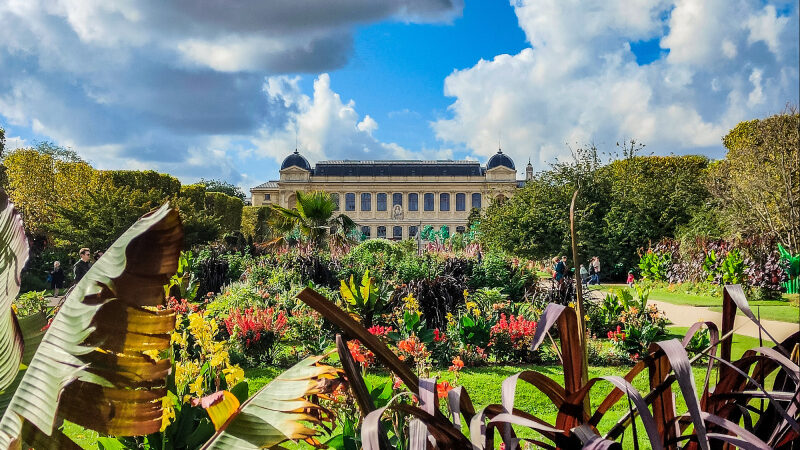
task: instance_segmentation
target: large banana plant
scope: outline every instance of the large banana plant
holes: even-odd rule
[[[20,286],[20,273],[28,253],[21,220],[4,194],[0,194],[0,271],[4,287],[0,299],[0,407],[0,448],[31,447],[42,449],[76,446],[57,430],[61,422],[67,420],[104,434],[125,436],[140,435],[157,432],[162,424],[162,399],[166,394],[165,381],[172,363],[157,356],[170,346],[170,334],[175,325],[175,312],[158,308],[165,303],[163,286],[176,270],[184,233],[177,212],[166,205],[144,216],[123,234],[73,289],[43,336],[30,332],[42,323],[40,319],[16,320],[10,306]]]

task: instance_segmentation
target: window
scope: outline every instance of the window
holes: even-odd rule
[[[377,229],[377,238],[386,238],[386,227],[384,226],[378,226]]]
[[[393,229],[393,238],[396,239],[402,239],[402,227],[400,226],[394,226]]]
[[[472,196],[471,203],[472,203],[471,207],[473,208],[480,209],[481,207],[481,194],[479,193],[473,193]]]
[[[456,232],[459,233],[464,233],[465,231],[465,227],[463,226],[457,226],[456,228]]]
[[[271,200],[271,195],[269,194],[264,194],[264,200]]]
[[[401,193],[394,193],[392,199],[393,199],[392,203],[393,207],[398,205],[402,207],[402,197],[403,197]],[[417,194],[412,194],[415,195]]]
[[[466,195],[463,193],[457,193],[456,196],[456,211],[465,211],[466,209]]]
[[[331,198],[335,206],[335,209],[333,210],[338,211],[340,208],[340,203],[339,194],[335,193],[333,193],[332,195],[331,193]]]
[[[418,194],[416,193],[411,193],[409,194],[408,195],[408,210],[411,211],[418,211]]]
[[[441,193],[440,196],[440,211],[449,211],[450,209],[450,197],[449,193]]]
[[[345,197],[345,201],[346,205],[345,206],[346,211],[355,211],[355,205],[356,203],[355,198],[355,194],[353,193],[346,193]]]
[[[371,227],[367,226],[363,226],[361,227],[361,231],[363,238],[364,239],[369,239],[371,235]]]
[[[414,238],[417,236],[418,228],[417,226],[410,226],[409,229],[409,238]]]
[[[424,210],[427,211],[433,211],[434,209],[434,194],[432,193],[425,193],[424,196]]]
[[[371,194],[369,193],[362,193],[361,196],[361,211],[370,211],[371,209]]]
[[[386,211],[387,209],[387,194],[385,193],[378,193],[377,196],[377,200],[376,198],[377,205],[376,210],[379,211]]]

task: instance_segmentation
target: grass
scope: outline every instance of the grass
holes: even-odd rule
[[[754,300],[749,302],[754,314],[759,315],[762,319],[794,323],[800,323],[800,308],[792,304],[790,294],[784,294],[782,299],[774,300]],[[713,311],[722,312],[722,298],[716,296],[696,294],[690,294],[672,290],[668,288],[655,288],[651,291],[649,299],[680,305],[707,307]],[[624,287],[626,285],[604,285],[598,290],[609,293],[612,289]],[[737,311],[737,315],[743,315],[742,311]]]

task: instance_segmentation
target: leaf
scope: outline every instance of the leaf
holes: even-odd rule
[[[55,424],[62,418],[102,433],[120,436],[142,435],[157,432],[161,427],[162,404],[169,365],[168,361],[155,362],[141,353],[146,350],[163,350],[169,346],[169,332],[174,328],[175,316],[172,310],[157,311],[152,307],[164,305],[163,286],[175,271],[183,235],[178,212],[165,206],[144,216],[123,234],[90,270],[71,292],[47,331],[0,423],[0,448],[21,436],[24,422],[28,422],[46,436],[52,435]]]
[[[4,355],[0,361],[0,391],[5,390],[16,378],[23,355],[24,347],[22,333],[12,308],[12,304],[20,290],[21,272],[28,259],[29,251],[21,217],[17,212],[5,193],[0,190],[0,278],[1,287],[0,292],[0,355]]]
[[[308,357],[281,374],[251,397],[234,412],[226,425],[219,429],[203,447],[203,449],[226,449],[230,448],[245,449],[255,449],[275,446],[287,440],[296,440],[314,437],[318,432],[302,423],[318,424],[321,422],[319,414],[312,414],[325,412],[320,406],[305,400],[306,396],[322,393],[326,385],[323,380],[338,377],[339,370],[330,366],[318,364],[323,357]]]
[[[228,391],[219,391],[214,393],[192,401],[192,406],[200,405],[208,414],[216,430],[219,430],[226,422],[240,407],[240,402],[234,394]]]

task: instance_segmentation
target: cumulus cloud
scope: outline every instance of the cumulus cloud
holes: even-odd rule
[[[482,159],[495,152],[498,133],[502,134],[503,150],[521,162],[529,157],[541,164],[569,153],[567,145],[596,144],[607,149],[622,139],[635,138],[657,153],[704,151],[717,156],[723,155],[719,138],[739,121],[781,111],[786,102],[798,102],[798,25],[796,4],[777,1],[739,0],[612,1],[544,0],[515,0],[511,2],[531,46],[514,55],[499,55],[447,76],[444,88],[445,95],[455,98],[446,116],[431,123],[441,141],[473,149]],[[648,64],[638,65],[630,43],[657,40],[666,54]]]
[[[368,115],[360,116],[353,100],[343,101],[338,93],[332,89],[329,74],[323,73],[314,80],[312,96],[304,95],[299,86],[299,77],[280,76],[268,77],[263,88],[271,101],[280,103],[288,111],[286,124],[281,130],[263,129],[253,143],[256,149],[254,156],[273,160],[278,164],[295,148],[312,162],[329,159],[398,159],[453,158],[451,149],[433,149],[409,150],[395,143],[384,143],[373,137],[371,133],[379,127],[378,122]]]
[[[141,165],[163,169],[178,168],[178,175],[215,176],[216,165],[198,174],[201,164],[233,164],[237,151],[225,151],[220,142],[237,149],[252,133],[284,129],[294,102],[266,96],[262,90],[265,76],[287,73],[328,71],[342,66],[352,52],[354,27],[384,20],[415,22],[448,21],[460,14],[463,0],[342,0],[328,3],[311,0],[286,0],[257,2],[200,0],[115,2],[96,0],[9,0],[0,2],[0,65],[0,114],[10,126],[27,127],[63,145],[71,145],[100,166]]]

